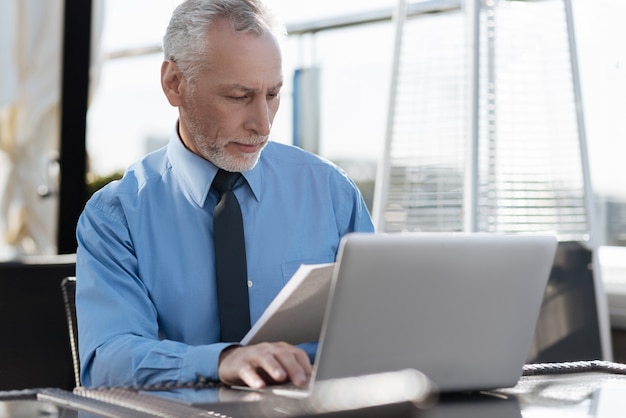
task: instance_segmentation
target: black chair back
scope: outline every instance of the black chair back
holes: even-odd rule
[[[67,324],[60,284],[64,278],[75,275],[75,256],[59,256],[0,263],[0,390],[14,390],[47,387],[53,387],[71,390],[75,385],[74,370]]]

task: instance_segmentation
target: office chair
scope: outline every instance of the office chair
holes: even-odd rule
[[[80,381],[80,365],[78,347],[78,333],[75,302],[76,278],[72,276],[63,279],[61,283],[61,288],[62,292],[70,340],[75,383],[77,387],[81,386]]]

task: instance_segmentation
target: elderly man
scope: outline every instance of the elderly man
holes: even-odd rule
[[[187,382],[205,379],[260,388],[270,383],[290,381],[298,385],[306,384],[312,372],[311,360],[315,346],[271,342],[243,347],[237,343],[250,324],[255,322],[300,264],[334,261],[341,236],[354,231],[374,231],[364,200],[352,181],[333,164],[301,149],[268,140],[279,102],[283,79],[279,40],[284,31],[261,0],[186,0],[175,10],[164,38],[165,59],[161,69],[161,83],[168,102],[179,109],[179,119],[168,145],[131,166],[122,179],[103,188],[87,204],[77,226],[77,306],[82,383],[86,386]],[[224,195],[242,216],[243,237],[241,247],[224,247],[213,240],[222,229],[229,240],[239,234],[225,227],[226,221],[216,219]],[[244,295],[233,300],[221,295],[220,269],[226,269],[227,281],[241,280]],[[219,267],[235,256],[244,261],[230,262],[243,271],[232,273],[229,267]],[[238,322],[237,331],[227,332],[230,322]]]

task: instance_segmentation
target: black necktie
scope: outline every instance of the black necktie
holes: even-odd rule
[[[214,212],[213,222],[218,301],[221,330],[221,342],[239,342],[250,328],[250,319],[247,280],[247,268],[242,215],[240,207],[232,188],[241,174],[220,169],[211,185],[219,192],[220,196]]]

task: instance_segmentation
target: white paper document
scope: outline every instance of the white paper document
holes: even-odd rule
[[[284,341],[293,344],[318,341],[321,331],[335,263],[322,264],[302,264],[289,281],[268,307],[251,329],[241,341],[241,345],[247,345],[266,342]]]

